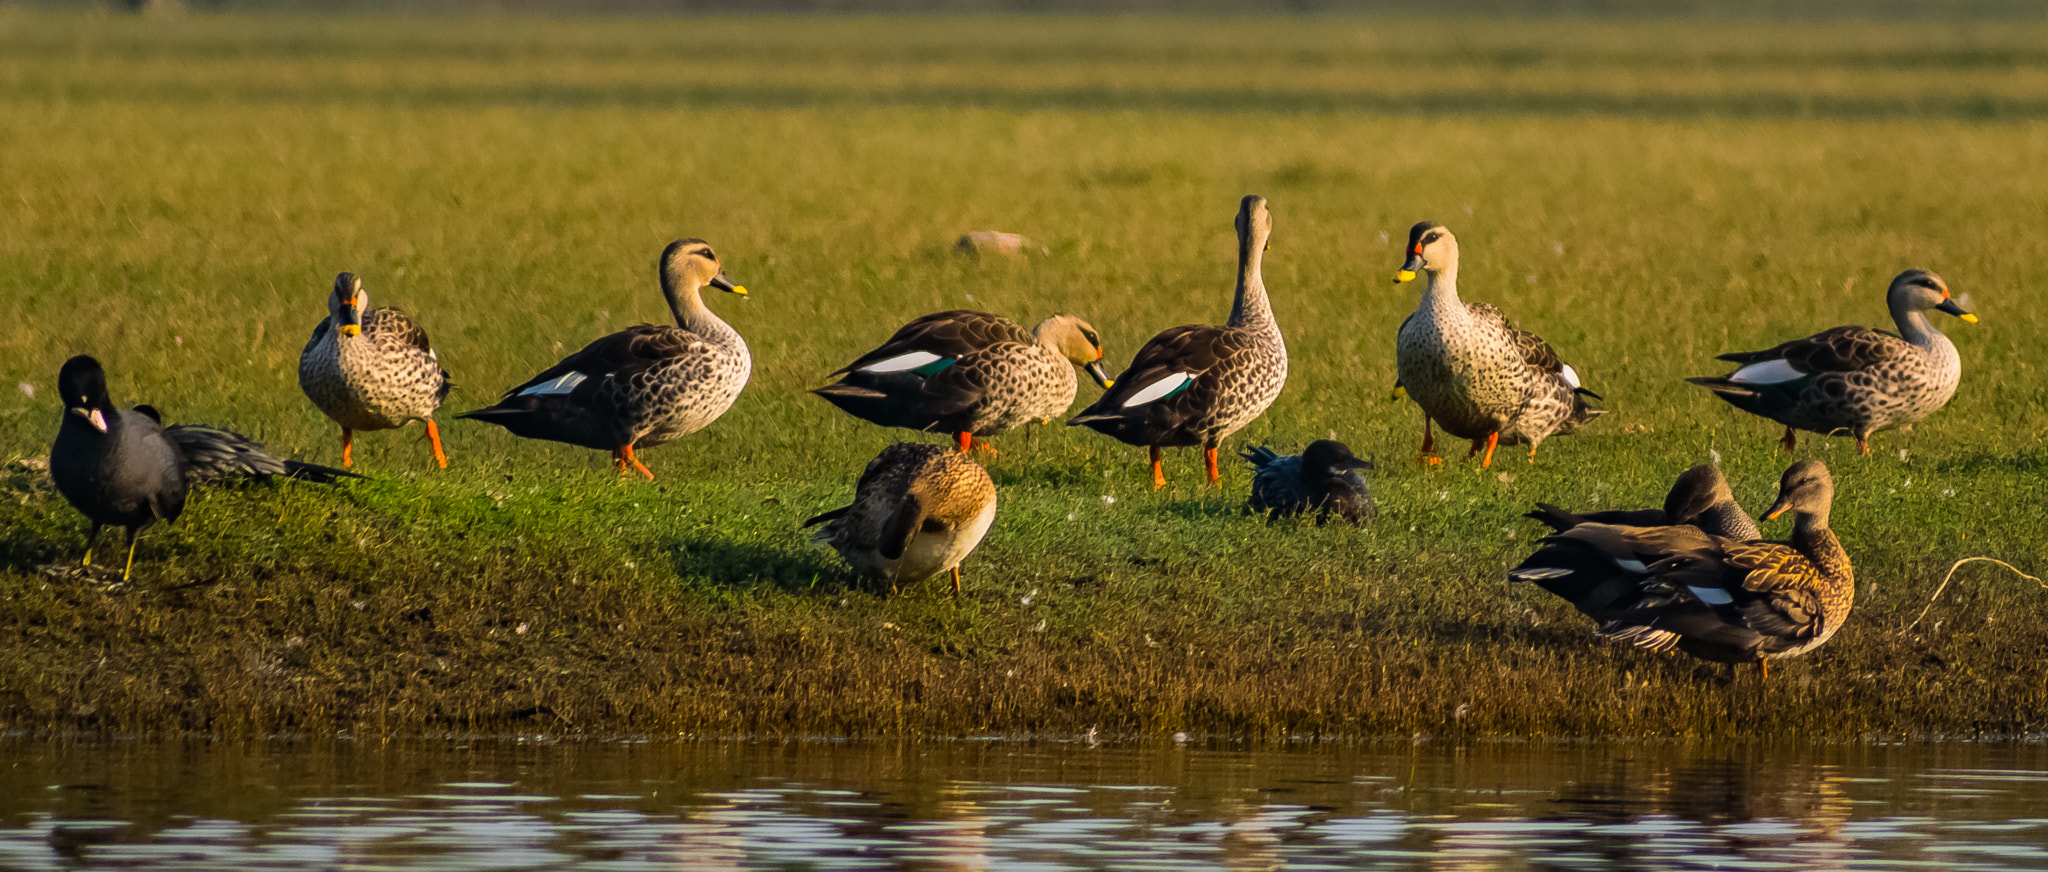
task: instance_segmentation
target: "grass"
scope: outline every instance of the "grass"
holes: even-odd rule
[[[10,182],[0,216],[0,385],[0,430],[0,724],[15,728],[371,731],[518,724],[582,731],[789,734],[1123,733],[1822,736],[2018,734],[2048,725],[2048,593],[1982,565],[1965,568],[1922,626],[1904,631],[1954,559],[1989,554],[2040,574],[2048,528],[2041,308],[2048,180],[2048,25],[748,18],[645,21],[190,16],[159,22],[0,9],[0,149]],[[1294,363],[1286,394],[1232,443],[1296,447],[1331,433],[1379,460],[1380,522],[1365,531],[1258,522],[1240,515],[1245,473],[1204,490],[1195,453],[1169,455],[1170,488],[1152,494],[1141,452],[1076,428],[1038,427],[1000,439],[1001,513],[955,604],[936,585],[890,600],[851,580],[796,525],[848,498],[863,462],[893,439],[803,392],[907,319],[946,306],[1091,318],[1120,365],[1156,330],[1227,314],[1237,197],[1270,196],[1277,226],[1267,274]],[[155,403],[172,419],[237,427],[305,460],[336,462],[338,434],[295,388],[295,358],[339,270],[361,273],[374,300],[416,313],[459,385],[449,410],[471,409],[602,332],[663,316],[652,263],[667,240],[705,236],[753,297],[710,301],[752,344],[755,376],[733,410],[706,431],[646,455],[657,483],[619,480],[599,453],[515,440],[493,427],[445,423],[452,469],[435,472],[417,428],[358,439],[362,485],[211,490],[143,543],[136,584],[121,589],[39,570],[78,557],[84,524],[21,460],[44,454],[59,415],[53,376],[65,356],[90,351],[108,364],[117,401]],[[1943,324],[1961,347],[1967,377],[1948,409],[1862,459],[1845,440],[1804,442],[1838,474],[1837,524],[1860,572],[1857,613],[1825,650],[1777,669],[1763,692],[1707,666],[1604,645],[1564,605],[1502,580],[1538,530],[1517,516],[1537,499],[1585,507],[1655,505],[1675,473],[1718,452],[1748,506],[1766,504],[1782,465],[1772,431],[1680,381],[1720,369],[1711,356],[1840,323],[1881,323],[1883,283],[1908,265],[1938,270],[1985,321]],[[1391,399],[1393,333],[1417,292],[1388,284],[1402,231],[1424,217],[1460,232],[1469,298],[1495,302],[1558,345],[1613,410],[1582,435],[1551,442],[1536,464],[1412,466],[1418,414]],[[1033,235],[1051,256],[976,263],[949,252],[959,232],[990,227]]]

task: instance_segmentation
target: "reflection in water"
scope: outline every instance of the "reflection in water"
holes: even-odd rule
[[[218,744],[144,741],[54,743],[0,739],[0,869],[484,869],[688,870],[909,868],[918,870],[1371,868],[1447,870],[1548,869],[2048,869],[2048,750],[2038,745],[1770,748],[1632,744],[1322,745],[1259,749],[1125,748],[1046,743],[560,743],[502,740]]]

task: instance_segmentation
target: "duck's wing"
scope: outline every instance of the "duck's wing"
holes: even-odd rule
[[[1520,328],[1495,306],[1484,303],[1467,303],[1467,309],[1474,319],[1491,324],[1507,334],[1526,365],[1557,378],[1574,393],[1598,399],[1599,395],[1583,387],[1579,376],[1575,369],[1564,362],[1553,346],[1534,332]]]
[[[1099,399],[1068,423],[1092,426],[1120,422],[1139,424],[1145,430],[1173,430],[1213,406],[1219,386],[1215,378],[1204,378],[1228,360],[1252,348],[1254,339],[1243,331],[1207,325],[1187,325],[1163,331],[1140,349],[1132,363]]]
[[[1736,371],[1725,376],[1688,378],[1688,382],[1708,388],[1744,410],[1770,417],[1789,411],[1809,389],[1819,387],[1830,394],[1846,390],[1848,386],[1837,384],[1843,376],[1877,367],[1911,354],[1914,347],[1894,333],[1856,325],[1839,327],[1759,351],[1720,354],[1717,359],[1742,364]]]
[[[606,383],[625,380],[663,363],[709,351],[709,344],[694,334],[669,325],[640,324],[600,338],[505,393],[501,401],[520,396],[565,396],[577,402],[593,401]]]
[[[1535,510],[1525,513],[1524,517],[1536,520],[1560,533],[1582,524],[1591,523],[1643,527],[1661,526],[1668,523],[1668,517],[1662,509],[1618,510],[1608,510],[1579,513],[1571,512],[1552,504],[1538,502]]]
[[[446,370],[440,367],[438,357],[425,330],[401,310],[394,307],[381,307],[370,311],[364,318],[364,329],[366,334],[377,336],[399,348],[412,350],[422,355],[436,370],[441,381],[436,393],[437,401],[445,400],[454,387]],[[319,341],[317,328],[315,341]]]
[[[314,328],[306,345],[302,350],[302,357],[312,351],[329,333],[333,328],[333,318],[329,316],[321,320]]]
[[[1036,341],[1028,331],[1007,318],[973,310],[952,310],[923,316],[905,325],[880,346],[831,374],[836,376],[858,371],[875,373],[916,372],[931,376],[951,366],[965,355],[1003,343],[1031,344]]]

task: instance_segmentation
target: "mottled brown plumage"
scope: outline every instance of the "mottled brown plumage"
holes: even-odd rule
[[[1068,424],[1086,426],[1127,443],[1150,448],[1155,488],[1165,486],[1160,456],[1162,446],[1202,446],[1211,484],[1220,480],[1215,453],[1226,438],[1257,418],[1277,398],[1285,384],[1288,364],[1284,339],[1272,314],[1260,268],[1272,227],[1265,200],[1255,195],[1243,199],[1236,222],[1239,240],[1239,273],[1232,315],[1224,326],[1183,325],[1160,333],[1138,351],[1130,365],[1098,401],[1070,420]]]
[[[636,450],[657,446],[700,430],[725,413],[744,387],[752,370],[749,350],[740,335],[702,303],[701,288],[708,286],[743,296],[746,290],[727,279],[710,245],[699,238],[671,242],[658,263],[662,291],[676,320],[675,326],[640,324],[601,338],[513,389],[492,406],[459,415],[504,426],[516,435],[611,451],[621,472],[636,471],[651,481],[653,474],[637,459]]]
[[[926,315],[900,328],[888,341],[832,374],[843,379],[813,391],[846,412],[882,426],[955,434],[964,448],[976,437],[985,437],[1064,414],[1072,404],[1078,383],[1072,367],[1081,366],[1106,388],[1109,383],[1100,363],[1103,353],[1099,336],[1086,321],[1062,314],[1048,318],[1030,332],[1007,318],[979,311],[956,310]]]
[[[453,387],[423,328],[395,307],[368,309],[368,297],[358,276],[345,272],[338,275],[329,298],[330,315],[318,324],[301,354],[298,373],[302,392],[343,429],[343,466],[351,466],[353,431],[395,429],[417,419],[425,424],[436,463],[444,469],[447,463],[433,416]]]
[[[1781,444],[1789,451],[1796,445],[1794,429],[1826,434],[1844,433],[1858,440],[1860,450],[1868,454],[1868,438],[1876,432],[1917,422],[1943,407],[1960,384],[1960,358],[1952,342],[1929,322],[1925,312],[1936,309],[1974,323],[1976,317],[1960,308],[1939,276],[1923,270],[1908,270],[1896,276],[1887,289],[1887,303],[1899,334],[1859,326],[1838,327],[1760,351],[1722,354],[1719,359],[1743,365],[1728,376],[1689,378],[1738,408],[1786,425]]]
[[[1790,543],[1743,542],[1707,534],[1691,526],[1634,527],[1584,523],[1545,540],[1539,550],[1509,574],[1511,579],[1537,583],[1596,620],[1603,635],[1652,650],[1678,649],[1703,659],[1732,663],[1755,662],[1797,656],[1826,643],[1846,620],[1854,601],[1854,573],[1848,556],[1828,526],[1834,485],[1825,465],[1807,460],[1789,467],[1781,479],[1779,497],[1765,517],[1772,520],[1790,510],[1796,514]]]
[[[1464,303],[1457,297],[1458,249],[1455,237],[1444,226],[1424,221],[1412,227],[1407,258],[1395,281],[1400,284],[1426,272],[1429,282],[1417,311],[1404,321],[1397,332],[1396,357],[1399,385],[1425,412],[1424,462],[1435,463],[1432,422],[1454,436],[1473,440],[1473,452],[1486,451],[1482,465],[1490,466],[1495,445],[1529,443],[1531,458],[1546,437],[1573,433],[1584,422],[1602,413],[1585,402],[1598,396],[1582,387],[1575,369],[1564,363],[1553,347],[1535,334],[1516,327],[1493,305]]]
[[[985,469],[962,453],[933,445],[899,442],[884,449],[867,466],[857,484],[853,503],[808,519],[804,526],[823,525],[813,538],[836,549],[857,574],[888,582],[892,593],[900,586],[951,571],[953,595],[960,595],[959,563],[978,546],[996,517],[996,490]]]

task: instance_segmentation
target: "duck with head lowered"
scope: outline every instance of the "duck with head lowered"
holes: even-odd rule
[[[654,477],[635,453],[702,430],[728,410],[748,381],[751,370],[750,352],[741,335],[704,305],[700,291],[706,286],[744,297],[748,291],[727,278],[711,245],[700,238],[671,242],[657,263],[661,286],[676,325],[641,324],[601,338],[506,393],[497,404],[458,416],[503,426],[516,435],[611,452],[621,473],[636,472],[650,480]]]
[[[1497,445],[1527,443],[1531,460],[1546,437],[1570,434],[1588,420],[1603,413],[1585,401],[1600,398],[1582,386],[1578,375],[1541,336],[1519,329],[1492,305],[1460,301],[1457,288],[1458,242],[1447,227],[1424,220],[1411,229],[1406,259],[1394,280],[1397,285],[1425,275],[1428,281],[1419,307],[1398,329],[1396,354],[1398,385],[1425,413],[1425,436],[1420,454],[1425,465],[1441,462],[1434,452],[1432,422],[1454,436],[1471,440],[1471,455],[1484,451],[1482,467],[1490,466]]]
[[[1271,233],[1271,218],[1265,198],[1251,194],[1242,200],[1237,218],[1238,268],[1234,305],[1228,321],[1222,326],[1190,325],[1173,328],[1158,334],[1139,350],[1131,364],[1096,402],[1069,421],[1069,425],[1085,426],[1130,444],[1149,448],[1155,490],[1164,486],[1162,447],[1199,445],[1203,450],[1210,485],[1220,481],[1216,452],[1225,439],[1260,416],[1280,394],[1287,376],[1288,360],[1284,340],[1269,303],[1260,267]]]
[[[1795,429],[1829,435],[1845,433],[1856,439],[1860,453],[1867,454],[1872,433],[1916,423],[1944,407],[1960,383],[1961,361],[1954,344],[1927,319],[1927,311],[1940,311],[1972,324],[1979,319],[1958,304],[1939,275],[1912,268],[1895,276],[1887,290],[1888,307],[1898,329],[1897,334],[1861,326],[1842,326],[1760,351],[1722,354],[1718,359],[1742,365],[1728,376],[1688,378],[1743,411],[1771,419],[1786,427],[1780,443],[1788,453],[1796,446]]]

